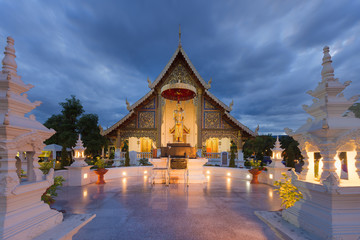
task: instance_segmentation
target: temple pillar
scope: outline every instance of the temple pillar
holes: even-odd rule
[[[160,91],[157,95],[157,113],[156,117],[157,129],[157,133],[156,146],[159,150],[161,147],[161,136],[162,116],[162,108],[161,103],[162,97]]]
[[[203,93],[201,89],[198,89],[197,98],[198,98],[197,105],[197,121],[196,119],[197,125],[197,148],[200,150],[202,150],[202,116],[203,98]]]
[[[360,179],[360,144],[358,144],[360,143],[356,144],[356,152],[355,161],[356,173],[357,173]]]
[[[335,177],[339,180],[339,177],[337,173],[336,174],[336,169],[337,169],[335,165],[336,160],[333,158],[336,156],[337,152],[335,146],[336,145],[331,145],[327,144],[324,146],[319,145],[320,153],[323,158],[322,160],[323,164],[322,172],[320,178],[320,182],[324,181],[329,175],[333,175]]]
[[[117,133],[115,147],[115,152],[116,150],[116,149],[120,149],[121,147],[121,142],[120,131],[118,128]]]
[[[28,170],[27,173],[28,177],[28,181],[34,181],[32,182],[41,181],[42,179],[43,173],[41,172],[39,163],[38,162],[38,156],[42,153],[40,152],[26,152],[27,158],[27,166]]]
[[[8,149],[5,151],[1,151],[0,154],[0,185],[0,195],[3,194],[3,195],[10,194],[11,190],[20,183],[19,180],[18,176],[16,172],[16,160],[15,155],[16,157],[17,152],[16,150]]]
[[[301,153],[303,157],[304,165],[302,166],[302,170],[300,174],[299,175],[299,179],[304,180],[308,179],[307,178],[308,173],[309,169],[309,159],[307,151],[305,148],[301,148]]]

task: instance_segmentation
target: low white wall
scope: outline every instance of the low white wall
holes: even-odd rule
[[[204,173],[207,177],[207,175],[214,176],[220,176],[238,178],[244,180],[251,180],[252,176],[246,168],[238,168],[222,167],[208,166],[204,166]],[[275,179],[275,175],[276,176],[282,177],[281,176],[280,174],[275,174],[273,168],[272,170],[269,166],[267,171],[262,171],[258,177],[259,182],[262,183],[274,186],[274,182],[280,179]],[[285,172],[289,174],[291,173],[287,171],[286,171]]]
[[[107,168],[108,172],[104,175],[104,179],[107,180],[119,178],[123,177],[142,176],[146,175],[151,177],[151,173],[153,166],[131,166],[127,167],[123,167]],[[204,172],[205,176],[219,176],[237,178],[244,180],[251,180],[252,176],[246,168],[238,168],[222,167],[208,166],[204,166]],[[271,185],[273,185],[273,182],[279,179],[269,179],[269,171],[263,171],[259,176],[259,182]],[[64,176],[65,180],[69,179],[69,170],[59,170],[54,172],[54,176]],[[94,171],[96,169],[90,170],[90,183],[93,183],[97,181],[97,176]],[[63,185],[68,186],[67,181],[65,181]]]
[[[251,180],[251,175],[248,171],[248,169],[242,168],[221,167],[208,166],[204,166],[204,173],[207,177],[207,175],[214,176],[220,176],[238,178],[244,180]]]
[[[120,177],[137,176],[151,175],[151,171],[153,167],[154,166],[131,166],[127,167],[124,167],[108,168],[108,172],[104,175],[104,179],[107,180],[118,178]],[[94,182],[96,181],[96,175],[94,172],[95,177],[95,181]],[[92,172],[94,171],[93,169]]]

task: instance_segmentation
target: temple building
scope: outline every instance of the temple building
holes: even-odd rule
[[[135,103],[131,105],[126,100],[127,108],[129,113],[119,121],[107,129],[102,131],[103,135],[109,138],[115,150],[115,155],[119,154],[121,147],[127,139],[129,143],[129,151],[134,151],[142,153],[151,153],[153,149],[160,149],[160,147],[165,147],[168,143],[179,142],[186,143],[211,156],[215,154],[220,159],[220,152],[230,152],[231,141],[235,143],[241,153],[244,141],[256,135],[256,133],[252,131],[233,117],[230,113],[232,109],[233,102],[228,106],[221,101],[210,92],[211,81],[205,82],[189,59],[182,46],[180,39],[178,47],[168,63],[154,82],[148,81],[149,92]],[[178,84],[183,91],[181,97],[175,89],[166,89],[166,85]],[[190,96],[185,99],[179,99],[188,94]],[[167,96],[163,97],[166,91]]]

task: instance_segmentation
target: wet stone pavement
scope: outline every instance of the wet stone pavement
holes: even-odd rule
[[[83,187],[64,187],[59,190],[54,207],[59,210],[64,210],[68,213],[80,214],[85,213],[92,213],[97,215],[93,220],[82,228],[72,239],[78,240],[99,239],[103,240],[110,239],[152,239],[167,240],[184,239],[189,240],[262,239],[278,239],[274,232],[264,223],[254,215],[254,211],[261,210],[274,211],[280,209],[280,200],[272,187],[264,184],[254,185],[247,181],[232,178],[211,176],[208,183],[200,184],[192,184],[187,188],[182,184],[172,184],[168,187],[162,184],[150,185],[145,177],[129,177],[110,180],[104,185],[91,184]]]

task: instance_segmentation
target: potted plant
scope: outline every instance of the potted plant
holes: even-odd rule
[[[254,159],[249,160],[251,168],[252,169],[248,170],[252,175],[252,179],[250,183],[253,184],[259,184],[258,177],[260,173],[264,170],[266,171],[267,170],[266,168],[262,166],[261,161],[256,160]]]
[[[97,184],[105,184],[106,182],[104,180],[104,176],[108,171],[109,170],[105,169],[105,161],[99,157],[97,157],[97,162],[96,160],[95,165],[97,168],[94,172],[98,175],[98,179],[96,183]]]

